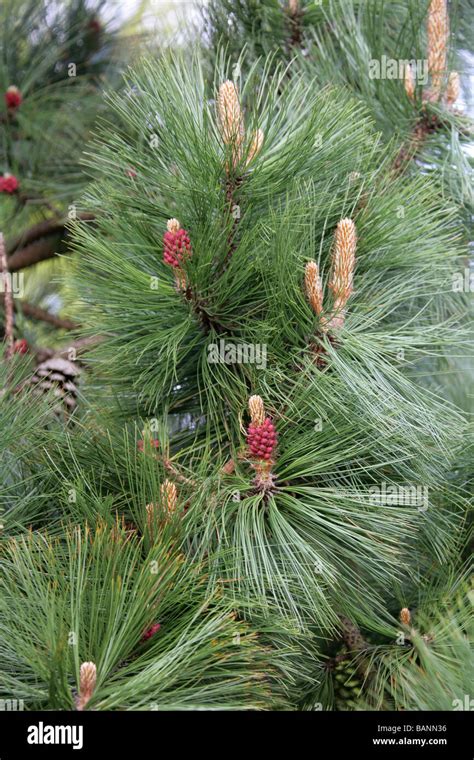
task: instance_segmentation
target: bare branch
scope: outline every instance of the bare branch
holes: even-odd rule
[[[3,234],[0,232],[0,271],[2,275],[4,300],[5,320],[4,330],[5,334],[4,339],[6,343],[6,353],[5,355],[7,359],[11,357],[13,350],[14,311],[12,289],[8,269],[8,265]]]
[[[52,325],[57,328],[61,329],[72,330],[79,328],[80,325],[68,319],[64,319],[52,314],[46,310],[23,301],[20,304],[23,314],[26,316],[36,320],[45,322]]]
[[[8,263],[10,272],[17,271],[34,265],[43,260],[50,259],[57,255],[60,243],[64,241],[69,232],[68,227],[70,219],[56,219],[41,222],[31,227],[15,239],[8,247],[9,255]],[[95,217],[90,213],[78,214],[78,219],[82,221],[92,221]]]

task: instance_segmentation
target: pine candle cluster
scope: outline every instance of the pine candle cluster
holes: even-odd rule
[[[172,519],[177,510],[178,498],[177,487],[171,480],[167,479],[160,485],[160,500],[159,504],[153,502],[146,505],[147,521],[147,525],[150,535],[153,540],[154,530],[153,530],[158,514],[162,518],[163,514],[166,521]]]
[[[404,625],[408,626],[410,624],[411,620],[411,614],[409,609],[407,608],[403,608],[400,612],[400,622]]]
[[[453,71],[449,74],[446,92],[446,101],[448,105],[454,105],[458,99],[460,95],[460,79],[458,71]]]
[[[85,662],[81,664],[80,671],[80,675],[79,692],[76,698],[76,708],[78,711],[82,711],[90,700],[95,690],[97,677],[97,669],[95,663],[91,662]]]
[[[218,121],[222,138],[225,145],[230,146],[232,155],[232,166],[234,170],[241,162],[245,153],[245,126],[237,84],[227,79],[219,88],[217,99],[217,109]],[[247,167],[260,151],[263,144],[264,136],[262,129],[258,129],[252,134],[246,154],[245,164]],[[226,166],[228,173],[230,167]]]
[[[168,479],[167,479],[161,484],[160,488],[161,504],[167,516],[172,517],[176,511],[177,505],[177,489],[175,483]]]
[[[428,43],[428,68],[431,75],[433,93],[437,95],[440,93],[447,66],[447,58],[449,35],[449,21],[447,5],[447,0],[431,0],[428,13],[427,29]]]
[[[308,300],[313,310],[320,318],[321,331],[326,332],[342,328],[345,321],[347,303],[353,291],[353,276],[355,267],[357,239],[355,224],[350,218],[345,218],[338,223],[335,233],[332,254],[332,265],[331,274],[328,286],[332,293],[333,299],[332,309],[328,318],[323,316],[323,295],[322,284],[317,263],[313,261],[307,262],[305,270],[305,289]]]
[[[250,396],[249,403],[249,409],[251,420],[248,430],[247,439],[250,454],[257,459],[270,461],[277,445],[277,433],[271,419],[265,413],[263,401],[259,395]]]
[[[329,283],[329,288],[332,292],[334,300],[334,315],[330,321],[329,326],[335,328],[342,327],[345,320],[345,307],[353,291],[353,276],[355,265],[355,257],[357,238],[355,224],[351,219],[345,218],[338,223],[335,234],[332,262],[332,274]]]
[[[429,101],[437,101],[440,97],[447,72],[447,65],[450,33],[447,0],[431,0],[428,10],[427,23],[428,63],[428,69],[431,76],[431,86],[429,90],[423,93],[423,99]],[[460,79],[457,71],[453,71],[448,75],[444,97],[445,104],[452,107],[460,97]],[[405,69],[404,85],[407,96],[413,100],[415,96],[415,82],[412,68],[409,64]]]
[[[404,74],[404,83],[405,91],[409,98],[413,100],[415,96],[415,83],[412,66],[409,64],[405,67]]]

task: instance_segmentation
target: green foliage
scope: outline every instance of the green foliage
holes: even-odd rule
[[[0,536],[9,535],[17,531],[20,525],[23,529],[33,522],[40,521],[47,500],[42,490],[43,478],[34,467],[45,430],[55,428],[58,424],[49,404],[32,393],[25,384],[32,369],[32,363],[16,355],[7,365],[2,356],[0,363],[0,460]]]
[[[14,114],[7,115],[2,96],[2,118],[4,126],[0,158],[1,170],[16,174],[25,197],[22,204],[29,203],[30,221],[40,218],[41,211],[48,215],[48,206],[76,199],[84,184],[84,177],[78,166],[80,156],[97,113],[102,109],[103,96],[98,75],[112,83],[118,72],[110,76],[115,52],[116,40],[97,19],[103,2],[97,3],[97,12],[82,0],[74,0],[52,10],[48,3],[23,0],[19,2],[8,0],[1,8],[0,89],[3,96],[9,85],[16,85],[24,100]],[[92,33],[88,25],[96,18],[99,25],[96,42],[89,38]],[[59,204],[57,210],[65,207]]]
[[[455,162],[463,161],[463,170],[451,172],[445,183],[445,190],[463,205],[467,225],[472,213],[472,160],[457,150],[458,141],[465,146],[472,132],[470,120],[459,110],[451,111],[445,107],[427,103],[422,100],[423,86],[418,81],[415,100],[410,100],[404,89],[404,68],[402,63],[395,74],[382,70],[381,76],[376,76],[372,64],[385,61],[427,61],[426,19],[429,3],[416,0],[400,0],[388,3],[378,0],[299,0],[296,16],[292,16],[289,4],[280,0],[252,0],[248,2],[233,2],[229,0],[211,0],[204,10],[207,27],[207,37],[210,41],[208,56],[214,58],[217,44],[222,43],[234,64],[238,61],[243,47],[251,62],[255,61],[261,65],[265,55],[272,52],[274,62],[289,63],[293,58],[306,75],[308,82],[316,81],[318,87],[341,84],[363,102],[386,140],[395,139],[401,147],[409,141],[411,131],[426,113],[439,121],[439,128],[431,132],[418,151],[418,161],[409,163],[408,169],[444,175]],[[448,68],[462,73],[465,66],[460,50],[469,46],[466,35],[472,10],[468,3],[458,0],[450,4],[451,45]],[[428,89],[428,82],[424,82],[424,91]]]
[[[358,629],[349,642],[347,621],[338,634],[321,642],[322,660],[319,664],[317,687],[307,692],[302,701],[302,708],[306,710],[334,709],[339,710],[465,710],[472,676],[472,580],[465,568],[454,566],[443,567],[435,563],[430,566],[429,573],[411,588],[407,587],[399,590],[399,606],[393,603],[393,618],[386,612],[380,619],[376,630],[365,627],[363,637]],[[397,621],[400,604],[409,604],[410,620],[408,624]]]
[[[276,672],[275,659],[243,622],[237,621],[229,606],[216,595],[208,596],[204,569],[185,562],[169,541],[161,539],[146,552],[142,539],[119,523],[111,529],[99,522],[95,528],[70,528],[61,539],[49,539],[47,534],[35,533],[10,542],[5,548],[2,571],[0,646],[3,662],[0,683],[2,693],[14,693],[27,702],[29,709],[71,709],[81,662],[92,661],[97,665],[97,685],[89,707],[93,709],[260,709],[272,703],[271,674]],[[158,620],[161,627],[151,638],[142,641],[143,634]]]
[[[88,197],[99,218],[96,226],[77,225],[77,238],[84,266],[80,282],[90,334],[100,331],[108,340],[95,351],[94,364],[118,397],[118,416],[138,410],[163,422],[180,467],[200,477],[185,523],[193,552],[226,548],[212,575],[236,578],[237,595],[254,597],[292,618],[309,617],[330,628],[343,604],[356,611],[364,585],[371,589],[363,603],[376,618],[391,578],[408,574],[413,534],[427,553],[450,554],[464,506],[456,498],[446,510],[443,480],[462,445],[464,424],[460,413],[422,385],[416,377],[450,353],[463,350],[467,336],[459,325],[453,342],[453,326],[463,317],[464,299],[449,292],[461,249],[454,210],[444,206],[435,185],[419,178],[409,181],[384,176],[377,140],[362,109],[342,93],[309,91],[303,78],[293,77],[289,86],[284,75],[264,87],[258,83],[256,67],[242,84],[243,103],[249,91],[260,107],[245,113],[247,129],[264,128],[264,148],[248,169],[236,168],[234,202],[241,212],[235,232],[227,207],[225,156],[212,104],[205,97],[207,85],[197,59],[191,67],[167,60],[152,66],[147,61],[128,83],[128,94],[111,102],[120,128],[105,123],[93,152],[96,178]],[[355,218],[359,240],[356,290],[346,324],[336,347],[327,344],[325,371],[313,363],[307,339],[319,326],[304,296],[302,277],[307,258],[318,258],[323,278],[327,277],[333,229],[338,220],[349,215]],[[246,448],[240,429],[248,395],[258,391],[276,419],[280,439],[275,490],[269,497],[255,492],[252,469],[246,458],[232,476],[223,479],[218,473],[230,455],[237,461]],[[167,217],[177,216],[192,238],[193,255],[184,266],[191,297],[177,293],[170,270],[161,260],[161,239]],[[414,483],[430,491],[428,510],[391,507],[385,510],[370,497],[372,487],[382,482],[402,486]],[[208,348],[221,340],[266,347],[266,365],[210,363]],[[216,83],[225,79],[225,70],[217,69]],[[234,236],[229,260],[229,233]],[[99,213],[107,198],[107,214]]]
[[[52,4],[44,0],[6,0],[0,7],[0,174],[12,173],[20,184],[15,195],[0,194],[0,229],[5,236],[9,255],[26,247],[35,262],[35,249],[46,249],[45,259],[70,252],[64,225],[68,218],[80,213],[80,196],[87,182],[80,161],[98,114],[105,112],[104,89],[118,86],[123,68],[131,57],[132,47],[125,37],[119,37],[117,28],[107,28],[100,16],[104,6],[103,0],[94,3],[78,0]],[[49,262],[36,268],[33,274],[21,272],[26,284],[22,289],[21,298],[31,295],[33,304],[59,315],[65,303],[57,277],[65,268]],[[18,306],[17,334],[35,344],[56,341],[49,331],[38,328],[37,319],[23,318]],[[7,109],[4,96],[9,86],[17,86],[23,101],[17,109]],[[37,224],[44,225],[36,231]]]
[[[430,579],[425,583],[409,627],[396,632],[396,644],[375,646],[368,654],[368,682],[365,708],[379,710],[384,703],[393,709],[416,710],[442,710],[465,709],[465,699],[469,694],[473,673],[471,644],[472,640],[472,582],[462,572],[450,578],[451,586],[440,587],[440,583]]]

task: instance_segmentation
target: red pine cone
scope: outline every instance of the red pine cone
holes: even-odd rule
[[[28,344],[26,339],[22,338],[24,339],[19,339],[14,342],[13,348],[13,352],[15,353],[24,354],[28,352],[29,348]]]
[[[144,642],[148,640],[154,636],[158,631],[161,627],[160,623],[153,623],[145,632],[142,637],[141,641]]]
[[[276,447],[277,441],[277,433],[271,419],[266,417],[262,425],[258,426],[251,424],[248,429],[247,442],[251,455],[259,459],[269,460]]]
[[[156,449],[159,448],[159,441],[158,439],[154,439],[150,437],[149,442],[149,443],[152,447]],[[144,440],[140,438],[137,443],[138,450],[142,452],[144,451]]]
[[[17,87],[12,85],[6,91],[4,96],[6,104],[9,109],[15,109],[19,107],[22,102],[22,97],[21,93]]]
[[[14,175],[8,174],[4,174],[0,179],[0,192],[4,192],[10,194],[12,194],[16,192],[19,186],[18,179]]]
[[[89,21],[87,25],[87,27],[89,31],[94,33],[98,33],[102,30],[102,26],[98,18],[94,17],[92,17]]]
[[[186,257],[191,255],[192,251],[189,237],[187,231],[181,228],[175,232],[168,231],[163,234],[163,243],[164,247],[163,252],[163,258],[166,263],[176,268],[180,267],[180,262]]]

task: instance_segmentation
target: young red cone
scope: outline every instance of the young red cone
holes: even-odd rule
[[[192,250],[189,236],[187,231],[181,227],[177,219],[169,219],[167,225],[167,231],[163,236],[163,258],[165,262],[175,268],[179,268],[183,260],[192,255]]]
[[[21,104],[23,99],[20,90],[15,86],[11,84],[6,91],[4,96],[7,108],[13,110],[18,108]]]
[[[19,189],[19,184],[18,180],[14,175],[6,173],[0,179],[0,191],[9,194],[13,194]]]
[[[250,454],[255,458],[267,461],[271,459],[277,443],[277,434],[273,423],[269,417],[265,415],[264,405],[261,397],[257,395],[252,395],[249,400],[249,410],[251,418],[251,423],[248,428],[247,439]]]
[[[141,642],[145,642],[151,638],[159,631],[161,627],[161,623],[154,623],[145,631],[141,639]]]

